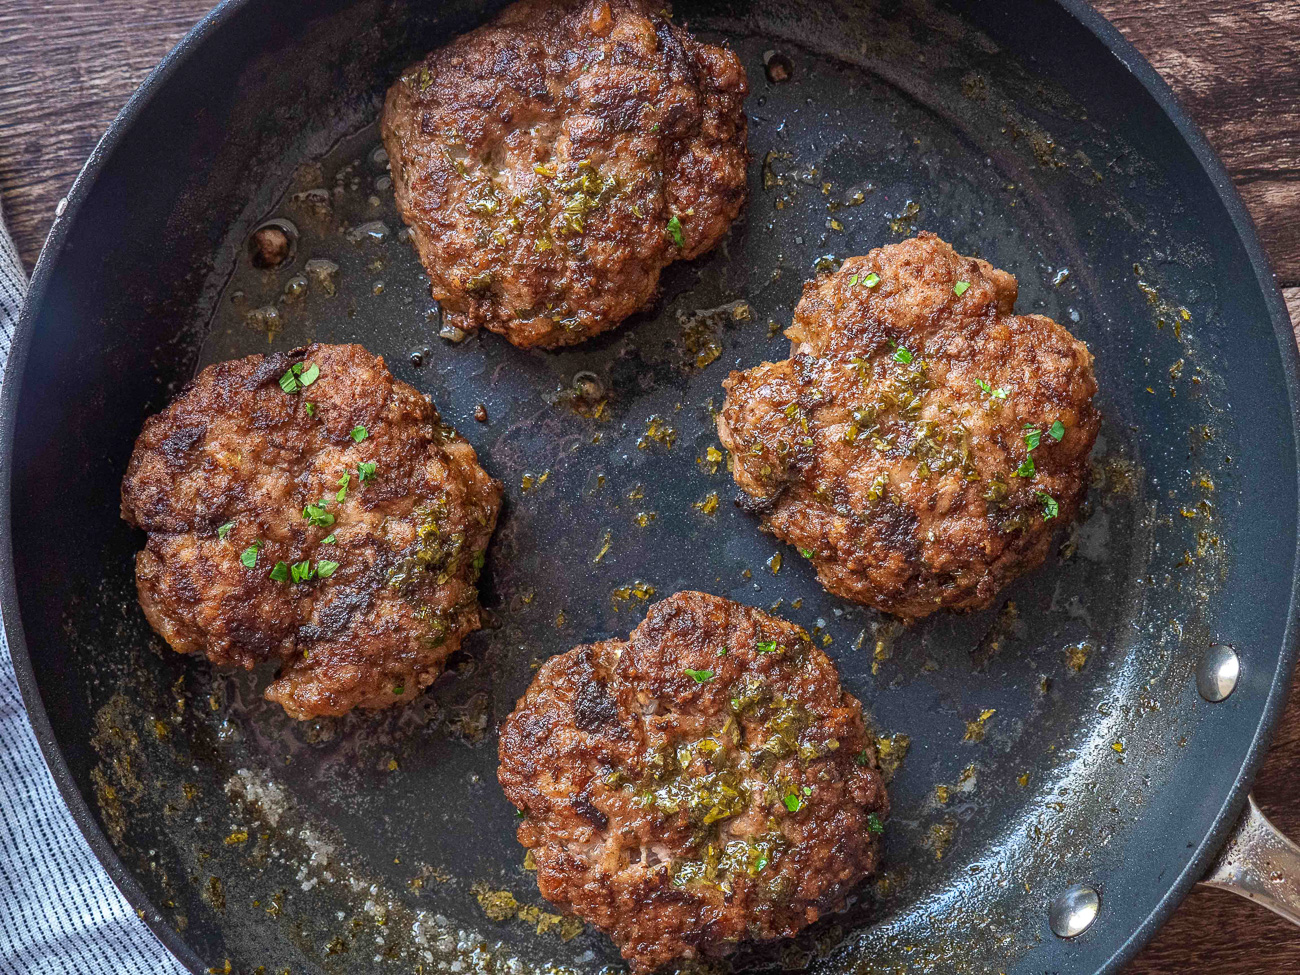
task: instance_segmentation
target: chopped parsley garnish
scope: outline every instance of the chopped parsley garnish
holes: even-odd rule
[[[724,646],[717,652],[717,656],[722,657],[726,656],[729,652],[729,647]]]
[[[677,215],[673,215],[668,221],[666,226],[666,230],[668,234],[678,248],[684,248],[684,237],[681,222]]]
[[[310,503],[304,507],[302,515],[314,527],[328,527],[334,524],[336,518],[325,510],[325,501],[318,503]]]
[[[262,544],[261,540],[256,540],[241,553],[240,560],[243,565],[248,568],[253,568],[256,564],[260,548]]]
[[[288,563],[280,561],[275,564],[270,573],[270,578],[275,581],[286,582],[290,577],[290,569]]]
[[[1032,456],[1027,456],[1025,460],[1020,464],[1016,471],[1017,476],[1024,478],[1028,478],[1034,476],[1036,469]]]
[[[351,473],[344,473],[338,481],[336,482],[340,489],[336,495],[336,499],[337,503],[344,503],[351,478]]]
[[[868,816],[868,831],[874,834],[881,834],[884,830],[883,824],[876,813],[870,813]]]
[[[320,544],[327,544],[331,545],[336,544],[336,537],[334,533],[332,533],[322,540]]]
[[[1064,424],[1058,419],[1051,426],[1048,431],[1053,440],[1059,442],[1063,439],[1065,432]]]
[[[851,287],[857,285],[859,280],[859,274],[853,274],[849,280],[849,286]]]
[[[693,679],[698,684],[703,684],[713,679],[715,672],[709,669],[696,670],[685,668],[685,673]]]
[[[371,480],[375,476],[376,462],[361,462],[357,465],[359,481],[364,482]]]
[[[293,583],[299,583],[309,581],[314,577],[315,571],[307,561],[295,563],[289,568]]]
[[[1058,516],[1059,512],[1059,504],[1053,497],[1045,492],[1039,491],[1034,496],[1044,504],[1043,517],[1044,521],[1050,520]]]
[[[893,356],[894,361],[904,364],[911,364],[913,361],[913,354],[910,350],[903,346],[898,346]]]
[[[404,684],[398,684],[393,686],[393,694],[396,696],[401,696],[404,692]]]
[[[976,381],[977,386],[986,394],[992,395],[993,390],[990,384],[985,380],[981,378],[977,378]]]
[[[869,766],[870,762],[870,757],[867,751],[863,750],[854,756],[854,760],[857,765],[864,767]]]
[[[1009,391],[1004,388],[994,389],[992,393],[993,398],[1003,400],[1007,398]]]
[[[305,410],[308,415],[314,417],[316,414],[316,404],[308,401],[304,405]]]
[[[482,551],[476,553],[471,563],[473,568],[477,571],[481,570],[484,566],[485,562],[485,553]]]
[[[953,287],[953,293],[960,298],[970,287],[970,283],[963,280],[958,280]]]
[[[1031,451],[1037,448],[1041,441],[1041,431],[1030,425],[1026,425],[1025,430],[1025,441],[1027,449]]]
[[[283,392],[293,394],[311,385],[316,381],[320,374],[318,366],[314,364],[295,363],[280,377],[279,384]]]
[[[862,283],[869,288],[874,288],[880,283],[880,276],[874,272],[870,272],[862,279]]]
[[[350,435],[355,442],[362,442],[367,438],[368,432],[365,426],[359,425],[350,430]]]
[[[756,645],[757,652],[762,653],[775,653],[779,651],[775,641],[758,641]]]
[[[785,796],[783,801],[785,806],[789,812],[797,812],[801,807],[803,803],[802,797],[796,793],[790,793]]]
[[[802,556],[807,559],[812,559],[815,553],[812,550],[804,548],[800,548],[799,551]]]
[[[317,561],[316,570],[316,574],[321,578],[328,578],[333,575],[339,566],[338,562],[331,561],[322,559]]]
[[[219,526],[217,530],[218,538],[222,540],[226,539],[234,526],[234,522],[232,521]]]

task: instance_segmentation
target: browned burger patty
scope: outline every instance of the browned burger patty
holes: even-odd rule
[[[611,328],[651,300],[662,269],[674,260],[695,258],[718,243],[746,199],[746,76],[738,58],[728,50],[700,43],[668,20],[668,5],[650,0],[520,0],[491,21],[413,64],[388,91],[381,125],[400,207],[449,323],[467,330],[485,326],[523,347],[569,345]]]
[[[139,599],[151,626],[179,653],[203,653],[216,664],[250,667],[269,659],[283,666],[265,694],[298,720],[410,701],[439,674],[445,659],[479,623],[476,583],[503,489],[479,467],[473,448],[441,420],[427,397],[391,376],[383,361],[356,345],[314,345],[286,354],[250,357],[207,367],[165,411],[146,420],[122,484],[122,518],[150,534],[136,561]]]
[[[1044,316],[1014,314],[1017,280],[981,260],[962,256],[933,234],[926,234],[846,260],[840,270],[807,283],[790,329],[791,358],[730,374],[717,431],[733,458],[735,480],[768,529],[812,560],[822,584],[836,594],[909,619],[942,610],[986,607],[1009,581],[1043,563],[1055,527],[1074,518],[1086,490],[1089,458],[1099,427],[1091,353],[1064,328]]]
[[[843,691],[833,663],[794,625],[729,600],[685,591],[654,605],[628,639],[578,647],[545,663],[501,732],[499,778],[507,797],[525,816],[517,835],[536,861],[541,893],[609,934],[638,974],[675,959],[724,953],[740,941],[789,937],[842,903],[847,892],[876,868],[887,799],[873,739],[864,728],[859,701]]]

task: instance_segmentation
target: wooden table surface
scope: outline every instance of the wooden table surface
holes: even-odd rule
[[[209,7],[209,0],[5,0],[0,7],[0,196],[19,251],[30,267],[38,254],[55,209],[95,142],[144,76]],[[1224,160],[1259,226],[1296,325],[1300,328],[1300,0],[1096,0],[1097,5],[1161,71]],[[1300,930],[1233,895],[1199,887],[1128,970],[1133,975],[1184,975],[1195,972],[1235,975],[1300,972]],[[1293,836],[1300,835],[1300,696],[1293,691],[1290,706],[1254,790],[1266,813]]]

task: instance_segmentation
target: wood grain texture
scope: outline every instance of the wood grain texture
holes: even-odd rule
[[[0,187],[11,229],[26,262],[33,263],[52,219],[54,208],[102,132],[146,73],[207,10],[209,0],[0,0]],[[1222,4],[1215,0],[1095,0],[1098,5],[1160,70],[1221,154],[1254,215],[1283,284],[1294,325],[1300,325],[1300,179],[1300,0],[1251,0]],[[1300,931],[1252,904],[1219,891],[1198,888],[1129,968],[1130,975],[1251,975],[1300,972]],[[1295,837],[1300,834],[1300,695],[1294,687],[1287,713],[1254,790],[1267,814]]]

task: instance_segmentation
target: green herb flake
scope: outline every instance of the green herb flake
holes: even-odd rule
[[[333,575],[339,566],[338,562],[323,559],[317,561],[316,568],[316,573],[319,578],[328,578]]]
[[[303,387],[300,378],[304,366],[300,363],[296,363],[291,366],[279,379],[280,388],[286,393],[292,394],[297,392]]]
[[[729,647],[724,646],[717,652],[717,656],[721,657],[725,657],[729,652]]]
[[[756,645],[757,652],[762,653],[775,653],[779,651],[775,641],[758,641]]]
[[[1034,476],[1036,469],[1032,456],[1027,456],[1025,460],[1020,464],[1016,471],[1017,476],[1024,478],[1028,478]]]
[[[910,350],[903,346],[899,346],[894,353],[893,357],[894,361],[904,364],[911,364],[913,361],[913,354]]]
[[[851,276],[849,280],[849,286],[851,287],[857,285],[859,280],[860,275],[856,273]]]
[[[404,694],[404,684],[398,684],[393,686],[393,694],[396,696],[400,696]]]
[[[350,435],[354,441],[359,443],[363,441],[367,438],[368,434],[367,427],[359,425],[350,430]]]
[[[315,573],[309,562],[303,561],[294,564],[289,568],[293,583],[299,583],[309,581],[312,579]]]
[[[1005,388],[994,389],[991,395],[994,399],[1005,400],[1009,394],[1009,390]]]
[[[302,513],[304,518],[314,527],[328,527],[334,524],[335,520],[334,515],[327,512],[324,507],[325,501],[323,500],[319,503],[310,503],[305,506]]]
[[[336,535],[332,533],[322,540],[320,544],[324,544],[331,545],[336,544]]]
[[[870,757],[867,751],[863,750],[853,757],[856,764],[862,767],[866,767],[870,765]]]
[[[1051,426],[1048,431],[1049,436],[1051,436],[1054,441],[1059,442],[1063,439],[1065,432],[1065,426],[1058,418]]]
[[[218,538],[224,540],[227,538],[234,526],[234,522],[232,521],[219,526],[217,530]]]
[[[868,288],[875,288],[881,280],[879,275],[875,272],[870,272],[862,279],[862,283]]]
[[[279,385],[284,392],[290,394],[296,393],[315,382],[320,374],[318,366],[314,364],[295,363],[279,378]],[[308,412],[310,413],[314,411],[314,407]]]
[[[785,796],[783,801],[787,810],[792,813],[797,812],[801,807],[803,803],[802,797],[795,793],[790,793]]]
[[[485,553],[482,551],[476,553],[471,563],[474,570],[481,571],[485,564]]]
[[[703,684],[708,682],[714,678],[714,671],[708,669],[696,670],[685,668],[684,672],[698,684]]]
[[[812,559],[815,554],[812,550],[804,548],[800,548],[799,551],[802,556],[807,559]]]
[[[336,502],[342,504],[346,497],[351,478],[351,473],[344,473],[338,481],[336,482],[340,489],[336,494]]]
[[[278,561],[270,572],[269,576],[273,581],[286,582],[290,577],[290,569],[289,564],[283,561]]]
[[[1026,424],[1025,431],[1025,441],[1027,450],[1031,451],[1037,448],[1041,441],[1041,431],[1035,427]]]
[[[313,418],[316,414],[316,404],[309,401],[304,404],[305,412]]]
[[[955,283],[953,288],[953,292],[956,296],[960,297],[966,293],[970,286],[970,282],[960,280]]]
[[[262,541],[256,540],[242,552],[240,556],[241,563],[247,568],[253,568],[256,564]]]
[[[985,380],[981,378],[976,378],[976,384],[984,394],[992,395],[993,390],[990,384]]]
[[[666,231],[675,244],[679,249],[684,248],[684,237],[681,222],[677,215],[673,215],[668,221],[666,227]]]
[[[1052,496],[1042,491],[1037,491],[1035,497],[1043,503],[1043,520],[1046,521],[1056,518],[1059,513],[1059,504]]]
[[[879,817],[875,812],[868,815],[868,829],[871,834],[881,834],[884,830],[883,824]]]
[[[362,462],[358,464],[358,475],[359,481],[364,482],[374,479],[376,468],[376,462]]]

